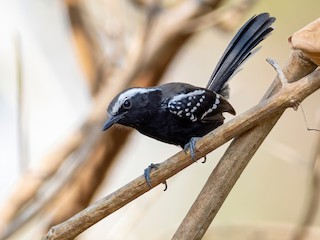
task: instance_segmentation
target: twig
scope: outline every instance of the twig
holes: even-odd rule
[[[283,111],[288,107],[292,107],[290,102],[293,98],[300,102],[313,92],[320,88],[320,69],[306,77],[295,83],[289,84],[272,97],[266,100],[213,131],[201,139],[197,143],[197,158],[201,158],[231,139],[243,133],[258,124]],[[56,226],[52,227],[43,239],[72,239],[94,224],[144,193],[150,190],[142,175],[115,192],[93,204],[68,220]],[[160,164],[158,168],[151,175],[152,185],[156,186],[194,162],[182,151]]]
[[[310,128],[307,120],[305,112],[302,106],[303,105],[300,105],[304,120],[306,126],[308,131],[316,131],[320,132],[320,129],[312,128]]]
[[[276,60],[269,58],[267,58],[266,61],[275,69],[278,74],[278,76],[282,85],[283,86],[288,83],[288,81],[285,76],[282,70],[276,61]]]
[[[204,187],[186,216],[173,237],[173,239],[201,239],[225,200],[234,185],[254,154],[260,146],[280,117],[283,111],[280,111],[278,114],[268,117],[267,121],[258,123],[259,125],[234,139],[218,164],[208,179]],[[304,57],[300,51],[294,51],[290,58],[288,63],[284,70],[285,75],[289,82],[294,82],[305,76],[314,70],[317,66]],[[262,102],[272,96],[276,96],[281,86],[277,77],[263,98]],[[317,74],[317,71],[304,78],[306,79]],[[296,83],[286,84],[285,89],[290,86]]]

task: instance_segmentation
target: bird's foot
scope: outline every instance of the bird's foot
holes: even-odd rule
[[[146,182],[151,189],[152,187],[151,181],[150,174],[152,170],[152,169],[156,169],[155,170],[159,168],[157,167],[161,164],[157,164],[151,163],[144,171],[144,176],[146,180]],[[166,186],[165,187],[164,191],[168,190],[167,189],[167,183],[166,181],[162,183]]]
[[[191,158],[195,163],[196,161],[196,155],[195,151],[197,139],[198,140],[201,138],[199,137],[192,137],[189,142],[190,143],[187,143],[184,147],[184,151],[186,154],[188,150],[190,150],[190,154]]]
[[[196,156],[195,152],[196,142],[201,138],[199,137],[194,137],[190,139],[189,143],[187,143],[184,147],[184,151],[187,155],[187,151],[190,150],[190,154],[191,158],[195,163],[196,161]],[[204,160],[201,162],[204,163],[206,162],[206,156],[204,156]]]

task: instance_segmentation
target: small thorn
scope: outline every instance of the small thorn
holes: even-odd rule
[[[290,106],[296,111],[297,111],[300,105],[300,101],[298,101],[293,99],[291,100],[290,101]]]
[[[203,159],[202,163],[206,163],[206,159],[207,161],[206,156],[204,156],[204,161]]]
[[[282,86],[286,86],[284,85],[288,84],[288,81],[284,73],[278,64],[275,59],[267,58],[266,60],[276,71],[277,72],[282,85]]]

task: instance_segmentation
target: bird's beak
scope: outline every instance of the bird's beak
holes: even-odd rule
[[[104,131],[106,130],[115,124],[122,118],[124,114],[122,114],[115,116],[111,116],[105,123],[102,130]]]

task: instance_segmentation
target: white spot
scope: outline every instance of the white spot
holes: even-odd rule
[[[215,103],[217,106],[220,102],[219,98],[217,97],[215,101]]]
[[[203,101],[202,97],[201,99],[199,99],[200,102],[204,102]]]
[[[178,110],[182,108],[179,106],[176,107]]]
[[[182,112],[184,111],[180,110],[177,114],[177,115],[182,116]]]
[[[197,121],[197,118],[192,114],[190,119],[192,119],[190,120],[194,122]]]
[[[121,107],[123,103],[126,99],[130,99],[137,95],[138,94],[142,94],[151,92],[159,90],[159,88],[132,88],[130,89],[129,89],[119,95],[116,102],[114,104],[111,110],[111,114],[114,115],[116,115]]]
[[[189,102],[188,101],[187,106],[191,106],[191,102]]]
[[[202,97],[204,100],[205,96],[205,95],[203,95]]]
[[[215,103],[212,107],[212,109],[216,109],[217,107],[217,105]]]
[[[188,100],[192,100],[192,96],[190,96],[189,95]]]
[[[193,107],[191,110],[191,112],[195,112],[197,109],[197,107]]]
[[[202,104],[199,103],[197,103],[196,106],[198,107]]]
[[[189,112],[189,108],[187,108],[186,107],[185,112]]]
[[[190,116],[192,114],[189,112],[185,114],[187,115],[185,116]]]

